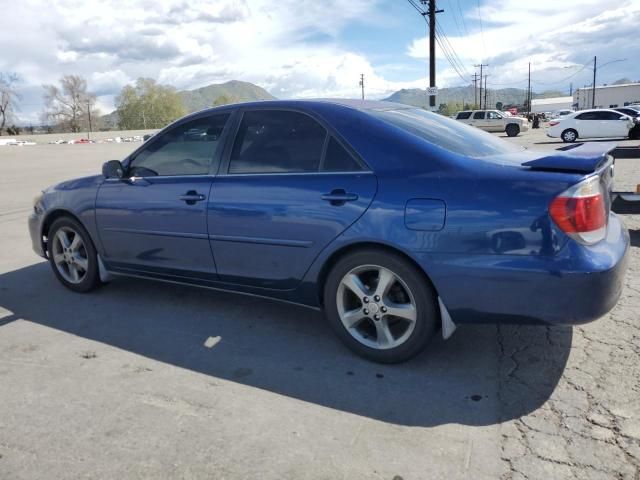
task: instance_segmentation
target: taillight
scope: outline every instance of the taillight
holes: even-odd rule
[[[550,121],[549,124],[549,126],[554,126],[559,124],[561,122],[557,121]]]
[[[561,230],[571,237],[583,244],[594,244],[605,238],[607,222],[607,207],[601,186],[599,176],[593,176],[571,187],[556,197],[551,203],[549,207],[550,216]]]

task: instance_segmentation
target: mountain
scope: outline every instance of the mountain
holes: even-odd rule
[[[220,84],[213,84],[197,89],[185,91],[180,91],[179,94],[183,101],[184,105],[188,112],[192,112],[213,106],[216,104],[263,100],[272,100],[276,98],[262,88],[254,84],[247,82],[233,80]]]
[[[511,105],[522,105],[526,97],[526,89],[512,88],[506,88],[496,89],[489,87],[487,94],[487,103],[490,108],[495,108],[496,102],[502,102],[504,106]],[[463,87],[439,88],[436,100],[437,105],[449,103],[468,104],[473,104],[476,96],[473,85]],[[426,107],[428,104],[428,98],[426,94],[426,90],[420,89],[401,89],[383,100],[421,107]],[[555,91],[547,91],[539,93],[532,92],[532,98],[548,98],[554,96],[561,96],[566,95],[561,92]]]

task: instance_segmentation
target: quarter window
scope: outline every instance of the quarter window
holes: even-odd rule
[[[343,147],[332,137],[331,137],[328,144],[325,156],[325,158],[322,170],[325,171],[335,171],[340,172],[357,171],[362,170],[360,166],[347,150]]]
[[[133,159],[129,166],[129,176],[156,176],[201,175],[209,173],[211,163],[214,156],[218,162],[220,154],[220,138],[230,114],[219,114],[186,122],[164,133],[155,139]]]
[[[257,110],[244,113],[232,150],[228,173],[263,173],[316,172],[319,168],[327,130],[309,116],[298,112],[289,111]]]
[[[465,112],[459,112],[456,118],[457,119],[468,119],[471,117],[471,113],[473,112],[467,111]]]

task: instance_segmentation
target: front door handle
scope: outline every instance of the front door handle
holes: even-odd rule
[[[330,193],[321,195],[321,200],[330,201],[331,205],[338,206],[344,205],[347,201],[355,201],[359,198],[357,194],[347,192],[343,189],[333,189]]]
[[[202,194],[200,194],[193,190],[190,190],[185,194],[178,197],[181,200],[185,202],[189,205],[194,205],[196,202],[205,200],[206,196]]]

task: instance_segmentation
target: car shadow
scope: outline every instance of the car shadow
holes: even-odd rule
[[[0,320],[0,327],[22,319],[99,342],[168,364],[335,409],[398,425],[431,426],[452,423],[471,425],[489,425],[525,415],[541,406],[552,393],[563,372],[571,348],[572,328],[517,325],[462,325],[449,340],[435,339],[426,353],[400,365],[377,365],[355,356],[341,345],[325,323],[321,313],[302,308],[251,297],[141,280],[120,278],[90,294],[77,294],[67,290],[56,281],[46,261],[34,265],[0,275],[0,305],[10,312]]]

